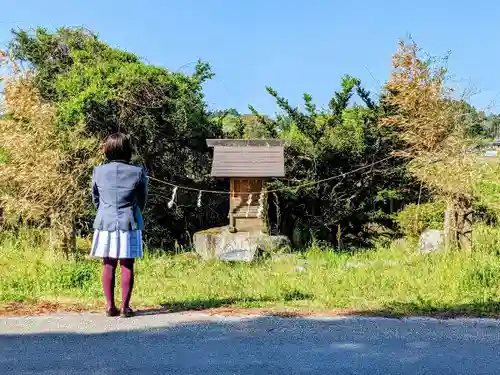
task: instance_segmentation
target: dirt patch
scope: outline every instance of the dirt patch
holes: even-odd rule
[[[409,311],[405,312],[388,310],[383,309],[379,310],[361,310],[341,308],[333,309],[318,309],[280,308],[239,308],[230,306],[214,308],[200,308],[172,309],[167,306],[161,307],[153,307],[143,306],[137,308],[136,312],[139,316],[178,313],[189,313],[194,311],[214,316],[254,316],[258,317],[267,316],[290,318],[321,317],[360,316],[364,316],[394,318],[400,318],[416,316],[443,319],[472,318],[487,318],[500,319],[500,313],[489,314],[466,311],[455,310],[430,312],[428,311]],[[32,303],[18,303],[16,302],[0,305],[0,316],[37,316],[65,312],[71,312],[75,313],[86,312],[91,312],[104,313],[104,306],[88,305],[73,303],[65,303],[46,301]]]
[[[287,309],[248,308],[240,308],[222,307],[220,308],[209,309],[204,312],[210,315],[231,316],[274,316],[291,318],[296,317],[322,317],[347,316],[360,315],[360,312],[350,309],[342,309],[318,310]]]
[[[313,310],[292,309],[270,308],[240,308],[226,307],[203,309],[188,309],[181,311],[178,309],[173,310],[166,307],[150,307],[145,306],[136,308],[138,315],[150,315],[174,313],[187,313],[195,311],[209,315],[232,316],[268,316],[291,317],[337,316],[368,315],[355,310],[349,309]],[[104,308],[98,306],[78,304],[53,302],[43,301],[45,302],[27,303],[10,303],[0,306],[0,316],[36,316],[64,312],[104,312]]]
[[[293,309],[267,309],[265,308],[245,309],[226,307],[211,309],[202,311],[210,315],[233,316],[273,316],[290,318],[297,317],[329,317],[352,316],[391,318],[425,317],[445,320],[449,319],[472,318],[483,318],[500,319],[500,313],[490,314],[478,313],[467,311],[443,311],[431,312],[425,311],[405,312],[386,310],[361,310],[340,308],[336,309],[321,309],[315,310]]]
[[[99,310],[95,306],[91,306],[78,304],[43,301],[44,302],[28,303],[22,303],[14,302],[3,305],[0,306],[0,316],[36,316],[56,313],[61,312],[94,312]]]

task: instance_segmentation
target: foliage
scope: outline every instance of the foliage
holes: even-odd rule
[[[206,177],[210,163],[210,155],[204,139],[222,136],[222,128],[215,122],[209,121],[206,106],[203,99],[202,84],[212,76],[208,64],[199,62],[193,76],[170,72],[163,68],[147,65],[134,55],[114,49],[99,41],[96,35],[84,29],[62,28],[53,33],[39,27],[32,32],[16,31],[10,46],[12,59],[33,71],[33,84],[45,102],[50,103],[54,109],[54,125],[61,134],[71,134],[78,130],[82,142],[92,139],[102,140],[106,135],[119,130],[131,134],[137,146],[138,157],[135,161],[144,165],[152,176],[185,185],[211,187],[215,186]],[[171,188],[152,181],[150,200],[147,213],[149,240],[162,241],[166,245],[176,239],[182,239],[183,234],[220,221],[224,207],[221,199],[207,200],[205,204],[211,207],[201,212],[195,208],[196,196],[181,194],[174,210],[168,210],[166,204],[171,194]],[[87,176],[85,183],[91,175],[80,168],[77,172]],[[90,155],[80,155],[88,162]],[[82,183],[81,187],[88,188],[88,184]]]
[[[252,113],[250,114],[241,114],[236,111],[237,110],[231,109],[224,111],[216,111],[211,114],[211,119],[216,122],[219,123],[222,128],[226,138],[237,139],[256,139],[272,137],[276,137],[276,133],[269,134],[269,129],[265,126],[272,123],[268,116],[263,116],[259,114],[251,107]],[[273,132],[274,128],[270,130]]]
[[[492,114],[488,116],[487,116],[483,124],[484,132],[486,137],[494,139],[496,139],[500,137],[500,115],[496,114]]]
[[[426,229],[443,229],[444,214],[446,207],[445,202],[427,202],[429,203],[417,204],[411,204],[406,207],[395,215],[395,220],[401,231],[403,233],[407,236],[413,237],[418,236]]]
[[[472,154],[466,152],[469,145],[466,134],[464,111],[468,111],[468,107],[451,100],[450,90],[445,86],[447,69],[437,61],[423,60],[415,43],[406,43],[401,41],[398,50],[393,57],[393,71],[389,80],[386,84],[383,104],[392,110],[381,120],[383,125],[391,128],[398,133],[405,145],[403,149],[396,150],[396,154],[408,159],[411,173],[442,197],[458,197],[472,199],[474,159]]]
[[[296,243],[306,243],[312,239],[325,240],[340,247],[364,244],[369,240],[365,227],[370,222],[392,227],[393,223],[390,214],[396,211],[404,204],[416,200],[418,192],[405,170],[404,163],[397,157],[392,157],[391,153],[397,145],[397,137],[378,128],[378,119],[383,109],[372,100],[369,93],[363,89],[359,80],[346,75],[341,81],[341,89],[334,93],[327,110],[319,110],[308,93],[304,95],[304,111],[292,106],[272,88],[268,90],[284,113],[275,120],[266,119],[266,129],[274,125],[273,133],[287,140],[286,157],[286,179],[271,182],[270,188],[284,189],[283,193],[271,198],[278,206],[280,217],[269,216],[276,221],[280,231],[296,239]],[[354,94],[362,99],[364,106],[349,106]],[[316,184],[311,182],[328,179],[326,183]],[[296,185],[307,185],[297,190]]]
[[[219,124],[223,131],[224,135],[228,136],[233,135],[234,138],[244,138],[244,125],[240,115],[237,110],[233,109],[229,109],[227,110],[221,110],[213,111],[209,116],[212,121]]]
[[[4,207],[7,224],[14,225],[27,222],[38,223],[50,222],[63,247],[67,250],[72,247],[71,238],[63,238],[73,231],[77,221],[89,213],[87,182],[91,169],[97,162],[98,140],[94,137],[82,137],[83,129],[76,126],[65,132],[54,126],[55,110],[52,105],[43,103],[37,90],[31,83],[30,76],[24,77],[17,75],[5,81],[4,102],[10,116],[0,119],[0,146],[6,156],[0,171],[1,206]]]
[[[500,209],[500,166],[498,158],[491,160],[485,160],[483,165],[481,167],[481,173],[479,177],[474,180],[473,189],[477,214],[483,217],[486,213],[488,217],[491,217],[485,221],[492,222],[496,222],[500,217],[498,213]],[[495,218],[491,218],[492,215]]]
[[[483,111],[477,111],[474,107],[464,100],[453,101],[457,108],[457,112],[461,114],[465,130],[465,135],[470,138],[475,138],[482,139],[488,137],[490,132],[488,126],[486,122],[488,118]]]

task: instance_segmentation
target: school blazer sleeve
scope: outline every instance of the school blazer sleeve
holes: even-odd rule
[[[92,196],[93,202],[96,208],[99,208],[99,192],[95,177],[95,168],[92,175]]]
[[[146,205],[148,194],[148,180],[147,173],[146,169],[143,168],[142,172],[141,177],[136,190],[137,198],[137,204],[140,210],[143,211]]]

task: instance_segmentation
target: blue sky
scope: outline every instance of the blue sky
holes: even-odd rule
[[[0,16],[0,44],[8,43],[12,27],[28,28],[40,25],[50,28],[61,26],[85,26],[98,33],[103,40],[116,47],[136,53],[150,63],[163,66],[172,70],[182,69],[189,73],[193,62],[200,58],[210,62],[217,77],[206,85],[207,101],[212,108],[235,108],[244,113],[250,103],[261,112],[271,114],[276,111],[276,104],[264,89],[269,84],[294,104],[300,104],[303,91],[312,94],[318,106],[325,106],[331,95],[338,87],[340,77],[347,73],[360,78],[368,89],[377,92],[390,71],[391,56],[396,49],[398,39],[409,35],[432,56],[451,52],[449,67],[459,89],[473,89],[481,92],[471,97],[471,102],[479,108],[500,112],[500,48],[496,45],[500,37],[500,28],[497,24],[500,11],[500,2],[492,0],[465,1],[461,0],[423,0],[416,2],[389,0],[376,1],[290,0],[255,0],[251,1],[223,0],[120,0],[43,0],[23,0],[21,6],[12,1],[3,4]]]

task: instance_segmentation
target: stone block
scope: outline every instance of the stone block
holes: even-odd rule
[[[419,245],[421,252],[426,253],[434,252],[440,250],[444,245],[444,233],[439,230],[426,230],[421,234],[420,238]]]
[[[208,230],[195,233],[194,238],[194,243],[195,251],[205,260],[216,260],[249,262],[254,260],[260,251],[265,251],[269,252],[289,245],[288,239],[284,236],[272,236],[257,232],[242,232],[230,233],[226,226],[221,228],[215,228]]]

